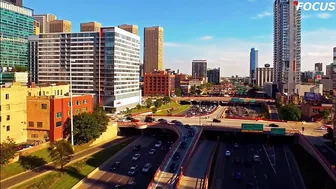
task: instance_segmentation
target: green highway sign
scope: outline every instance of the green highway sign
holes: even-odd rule
[[[229,102],[235,102],[244,103],[244,99],[236,98],[231,98],[231,101]]]
[[[271,128],[271,134],[276,135],[285,135],[286,133],[286,129],[284,128]]]
[[[264,125],[262,124],[256,124],[242,123],[242,130],[255,131],[263,131],[263,129]]]

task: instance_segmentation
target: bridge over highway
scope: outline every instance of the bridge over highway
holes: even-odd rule
[[[176,97],[172,98],[172,100],[177,101],[208,101],[225,102],[240,102],[251,103],[249,102],[257,103],[261,103],[270,102],[274,103],[275,101],[276,100],[268,99],[264,99],[246,98],[226,97],[218,97],[200,96],[192,96],[188,97]]]

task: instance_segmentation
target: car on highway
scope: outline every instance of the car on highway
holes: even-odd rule
[[[179,122],[178,121],[178,120],[172,120],[171,123]]]
[[[229,150],[228,149],[225,153],[226,158],[227,157],[231,156],[231,154]]]
[[[176,126],[183,126],[183,123],[179,121],[178,121],[174,123]]]
[[[234,147],[237,148],[239,147],[238,143],[234,143]]]
[[[187,142],[183,142],[180,144],[180,148],[185,149],[187,146]]]
[[[188,137],[187,136],[183,136],[182,139],[183,142],[187,142],[188,141]]]
[[[140,122],[140,120],[133,118],[132,117],[131,122]]]
[[[194,130],[189,130],[188,132],[188,136],[191,137],[193,137],[195,133]]]
[[[180,153],[179,152],[175,152],[173,156],[173,160],[178,160],[180,157]]]
[[[269,124],[269,127],[279,127],[279,125],[272,123],[273,124]]]
[[[139,159],[140,158],[140,154],[138,153],[136,154],[132,157],[133,162],[134,161],[135,161]]]
[[[110,170],[113,170],[111,171],[115,170],[121,166],[121,162],[118,161],[116,162],[111,166]]]
[[[121,189],[123,187],[119,184],[115,185],[113,189]]]
[[[234,160],[235,165],[236,164],[239,164],[241,162],[239,157],[236,157]]]
[[[260,158],[259,155],[254,155],[253,158],[254,162],[260,162]]]
[[[163,141],[158,141],[157,143],[156,141],[155,147],[159,148],[160,146],[161,148],[162,142]]]
[[[185,124],[184,127],[188,129],[191,129],[191,126],[189,124]]]
[[[156,120],[155,119],[155,118],[147,116],[144,121],[145,122],[149,122],[150,123]]]
[[[174,173],[177,169],[177,165],[175,163],[171,163],[173,164],[170,164],[169,168],[169,172]]]
[[[215,118],[214,120],[213,118],[213,122],[216,123],[220,123],[222,121],[220,120]]]
[[[156,149],[151,149],[149,152],[150,155],[154,155],[156,151]]]
[[[169,148],[166,146],[162,146],[161,149],[161,151],[168,151]]]
[[[146,173],[149,172],[149,171],[151,168],[152,167],[151,163],[146,163],[142,170],[142,172]]]
[[[158,118],[158,122],[165,124],[166,124],[169,122],[165,119],[161,119],[163,118],[159,119]]]
[[[234,177],[236,180],[241,181],[243,178],[241,172],[234,172]]]
[[[133,176],[137,171],[138,169],[138,165],[133,165],[128,172],[129,177],[130,176]]]
[[[137,151],[140,150],[141,146],[140,143],[139,145],[135,145],[133,148],[133,151]]]

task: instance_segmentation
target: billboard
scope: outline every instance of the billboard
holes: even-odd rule
[[[317,101],[315,100],[320,101],[321,99],[321,95],[319,92],[318,94],[311,92],[305,92],[304,95],[304,99],[306,100]]]

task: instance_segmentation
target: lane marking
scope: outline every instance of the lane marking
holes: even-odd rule
[[[265,173],[264,175],[267,180],[267,175]]]
[[[291,179],[293,183],[295,188],[297,189],[297,187],[293,177],[293,173],[290,165],[289,162],[286,151],[284,146],[282,146],[284,151],[287,163],[289,170],[291,174]]]
[[[267,157],[274,172],[276,174],[275,168],[274,168],[273,164],[272,164],[270,159],[266,152],[266,150],[264,146],[265,145],[262,145],[264,150]]]

